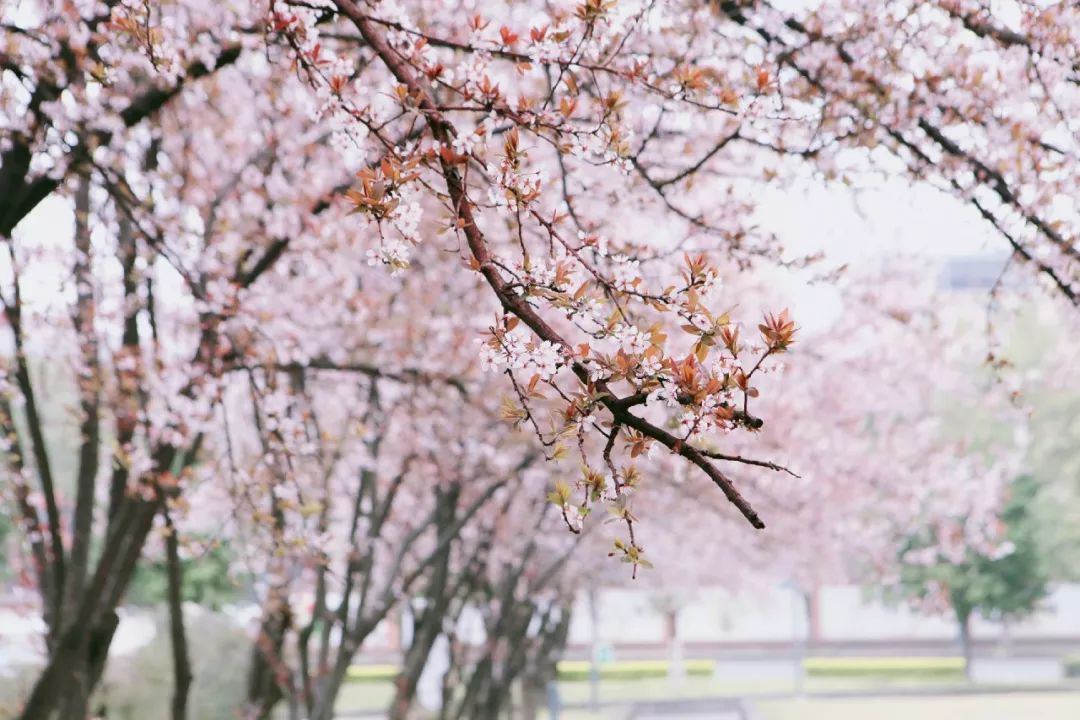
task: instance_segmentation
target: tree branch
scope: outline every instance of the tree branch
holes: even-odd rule
[[[571,345],[531,307],[525,298],[518,295],[500,275],[485,238],[475,221],[472,202],[468,197],[464,181],[454,164],[444,156],[439,157],[440,166],[452,207],[457,216],[459,226],[479,270],[506,311],[518,317],[539,337],[568,350]],[[336,6],[357,28],[364,39],[398,81],[402,83],[416,100],[418,110],[423,113],[434,140],[448,147],[452,146],[457,132],[438,110],[429,90],[424,86],[408,64],[396,53],[373,23],[353,0],[335,0]],[[764,528],[764,523],[731,482],[696,449],[620,406],[618,396],[602,381],[591,383],[587,369],[576,361],[571,368],[583,384],[595,386],[601,397],[600,402],[610,411],[617,421],[659,441],[703,470],[755,528]]]

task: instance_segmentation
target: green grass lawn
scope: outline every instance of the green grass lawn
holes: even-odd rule
[[[1080,693],[1025,693],[1019,694],[942,696],[936,697],[897,697],[822,699],[816,698],[764,701],[755,704],[762,720],[902,720],[1049,720],[1073,720],[1080,717]]]
[[[393,697],[393,687],[391,683],[383,681],[382,682],[346,683],[341,688],[336,707],[339,712],[380,710],[388,708]]]

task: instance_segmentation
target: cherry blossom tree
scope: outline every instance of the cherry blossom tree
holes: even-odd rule
[[[996,515],[1022,453],[1026,417],[1009,403],[1009,393],[994,387],[991,375],[975,372],[986,341],[974,319],[982,316],[984,305],[946,297],[933,288],[934,274],[918,263],[905,266],[902,258],[892,258],[888,270],[851,275],[837,283],[845,306],[840,315],[806,351],[806,357],[791,356],[790,366],[770,377],[779,385],[764,393],[778,401],[768,412],[771,421],[757,436],[741,441],[748,449],[797,469],[799,478],[783,473],[763,474],[757,492],[781,504],[773,511],[784,526],[764,542],[791,539],[806,531],[812,535],[787,547],[772,566],[805,589],[841,579],[857,578],[859,569],[887,572],[901,532],[919,523],[950,522],[961,514],[971,519],[960,542],[990,550],[999,541]],[[1014,430],[989,445],[978,438],[983,429],[954,415],[957,405]],[[927,378],[925,392],[911,392],[912,378]]]
[[[709,3],[724,27],[756,47],[765,70],[786,103],[791,121],[774,124],[751,140],[781,152],[807,158],[834,177],[855,171],[865,158],[842,151],[851,147],[874,148],[875,166],[927,182],[966,203],[1006,241],[1017,260],[1028,264],[1074,306],[1080,291],[1074,205],[1070,193],[1076,168],[1076,128],[1069,109],[1077,102],[1076,54],[1077,8],[1069,2],[981,2],[977,0],[942,0],[892,3],[885,13],[858,2],[824,2],[793,10],[788,3],[735,1]]]
[[[480,387],[470,369],[480,363],[511,395],[499,411],[553,461],[575,453],[580,471],[546,488],[571,534],[585,531],[594,507],[613,511],[623,528],[613,551],[636,572],[647,560],[636,519],[651,514],[638,491],[676,460],[706,478],[751,526],[806,527],[808,512],[862,522],[876,510],[852,499],[862,486],[800,482],[781,488],[776,462],[810,432],[803,418],[834,414],[833,425],[866,417],[807,400],[837,378],[803,383],[794,367],[789,391],[763,381],[796,339],[796,323],[777,305],[759,323],[739,310],[748,299],[721,279],[727,268],[793,262],[752,219],[753,184],[731,175],[733,166],[770,182],[776,154],[801,157],[826,179],[880,170],[932,183],[968,204],[1074,305],[1079,277],[1072,206],[1077,11],[1066,3],[1002,3],[990,11],[972,0],[894,2],[887,12],[840,0],[787,8],[770,2],[562,0],[489,5],[459,2],[35,0],[0,8],[0,237],[7,252],[1,282],[9,340],[1,411],[13,484],[8,504],[19,519],[48,630],[48,661],[24,708],[24,718],[81,717],[103,666],[125,589],[158,522],[169,554],[192,489],[219,493],[248,513],[237,518],[266,563],[265,660],[285,638],[296,584],[319,579],[321,543],[337,519],[302,498],[348,478],[353,497],[388,492],[405,461],[397,448],[386,475],[357,491],[356,456],[339,467],[315,426],[314,374],[364,378],[348,390],[362,409],[376,381],[409,386]],[[57,443],[62,427],[44,415],[46,387],[71,388],[75,443]],[[33,217],[67,204],[75,210],[70,242],[34,230]],[[773,435],[772,456],[728,450],[786,421],[792,435]],[[751,497],[733,478],[758,468],[776,474]],[[483,491],[459,476],[465,498],[446,502],[465,514]],[[216,483],[195,472],[200,461],[228,469],[233,483]],[[473,464],[502,441],[461,449]],[[919,497],[897,499],[907,513],[923,512]],[[477,472],[494,483],[512,474],[505,468]],[[400,295],[393,321],[375,311]],[[229,415],[240,413],[250,432],[236,432]],[[414,412],[448,413],[428,399]],[[478,439],[487,420],[468,417]],[[182,627],[174,635],[182,675]],[[836,513],[839,497],[860,512]],[[843,470],[866,470],[852,455]]]
[[[448,718],[496,716],[513,703],[513,689],[521,682],[524,704],[535,711],[548,679],[553,679],[555,663],[566,642],[573,591],[578,587],[583,567],[575,559],[584,536],[549,532],[557,512],[533,486],[509,492],[495,502],[494,512],[483,515],[460,539],[448,583],[435,573],[419,594],[420,605],[413,610],[412,631],[390,711],[391,718],[409,717],[420,674],[426,669],[437,638],[444,637],[448,664],[442,679],[442,697],[438,714]]]
[[[355,77],[318,38],[319,14],[302,8],[279,13],[275,25],[315,90],[327,98],[328,112],[346,113],[348,128],[391,153],[376,171],[361,172],[361,187],[347,196],[380,237],[379,259],[397,269],[407,263],[407,246],[418,242],[416,217],[426,188],[434,182],[446,186],[433,194],[460,240],[465,263],[483,277],[506,312],[492,327],[483,360],[488,367],[508,370],[521,402],[521,418],[532,425],[541,443],[561,453],[558,436],[577,431],[583,463],[598,452],[587,447],[582,427],[598,409],[612,418],[603,457],[610,464],[611,449],[623,431],[659,442],[704,470],[754,527],[763,522],[714,463],[690,444],[695,435],[719,427],[754,426],[757,422],[735,406],[736,396],[748,392],[747,381],[765,360],[789,346],[796,328],[786,315],[770,316],[762,327],[764,342],[756,354],[740,360],[715,341],[721,332],[734,332],[729,315],[711,313],[702,301],[712,290],[715,271],[704,254],[688,255],[681,273],[657,279],[674,285],[650,288],[638,272],[637,254],[651,249],[628,236],[624,253],[610,254],[606,240],[573,219],[568,199],[556,194],[554,208],[543,191],[545,165],[556,165],[577,144],[600,165],[626,170],[628,147],[620,113],[621,92],[601,98],[576,114],[578,92],[571,73],[553,86],[538,68],[553,64],[572,70],[611,73],[585,61],[644,22],[646,11],[609,18],[610,3],[587,3],[532,34],[532,43],[542,48],[546,31],[566,36],[577,49],[569,59],[542,62],[517,82],[517,106],[512,106],[499,88],[497,69],[475,55],[481,46],[460,47],[442,38],[428,38],[397,13],[392,17],[346,2],[336,7],[374,55],[373,78]],[[629,410],[664,392],[687,405],[686,433],[678,437]],[[370,83],[389,82],[400,101],[390,114],[354,95]],[[414,125],[417,119],[425,123],[431,136],[398,148],[384,137],[386,124]],[[672,314],[695,339],[694,343],[668,343],[662,316]],[[490,218],[502,216],[512,225],[507,241],[494,250],[487,237],[493,230],[480,211]],[[448,52],[462,50],[465,64],[457,71],[446,68],[437,49],[449,43]],[[561,401],[539,418],[533,408],[546,385]],[[639,556],[631,513],[626,513],[628,540],[621,546],[633,561]],[[563,514],[572,530],[588,510],[588,500]],[[526,57],[511,53],[508,71],[524,75]],[[467,176],[482,178],[489,197],[478,200]],[[496,44],[511,46],[519,37],[504,25]],[[488,150],[502,159],[470,174],[473,161],[488,161]],[[619,502],[627,480],[616,473],[613,500]],[[489,23],[476,15],[473,33],[482,36]],[[639,88],[648,96],[658,92],[646,78]],[[575,221],[578,238],[561,228]],[[505,243],[518,258],[500,256]],[[705,105],[709,111],[731,112],[718,105]],[[571,385],[559,383],[568,368]],[[512,123],[504,134],[495,124]],[[550,263],[535,259],[546,250]]]
[[[236,481],[244,493],[245,520],[238,530],[257,574],[264,576],[262,624],[254,646],[249,691],[252,717],[266,717],[279,700],[287,700],[294,713],[313,718],[330,717],[350,664],[371,633],[408,599],[422,596],[426,603],[416,620],[399,687],[401,713],[406,709],[425,661],[449,611],[448,603],[464,592],[472,578],[470,570],[492,546],[483,528],[495,520],[507,525],[507,505],[530,494],[542,502],[546,479],[535,474],[541,455],[496,418],[497,406],[473,409],[456,388],[407,394],[374,380],[362,384],[360,396],[345,404],[351,412],[364,409],[353,421],[334,420],[344,394],[339,380],[311,379],[308,386],[314,400],[308,419],[318,418],[319,428],[341,428],[307,434],[318,449],[308,454],[316,470],[309,476],[299,466],[304,460],[300,450],[290,453],[290,473],[267,482]],[[449,399],[478,415],[471,424],[434,410]],[[489,438],[481,444],[471,437],[479,429]],[[309,613],[301,601],[315,590]],[[253,469],[265,465],[265,455],[256,455]],[[267,489],[260,498],[254,487]],[[245,463],[228,461],[239,469]]]
[[[969,552],[998,557],[1008,553],[1008,539],[1000,519],[1010,495],[1011,480],[1022,462],[1027,418],[988,372],[979,372],[979,351],[987,346],[980,321],[984,320],[985,299],[944,298],[933,289],[934,275],[924,264],[891,258],[887,270],[849,270],[831,281],[843,302],[838,316],[790,352],[788,364],[761,377],[762,413],[770,420],[756,434],[726,438],[722,451],[747,458],[768,457],[776,461],[733,474],[741,489],[757,498],[761,510],[776,518],[769,532],[747,536],[686,469],[674,464],[649,485],[649,504],[642,506],[639,541],[656,566],[633,583],[636,589],[653,591],[672,624],[680,607],[702,586],[750,593],[788,583],[810,597],[822,585],[855,582],[894,589],[901,577],[898,559],[916,528],[926,528],[925,553],[955,558]],[[924,392],[912,392],[912,383],[932,377]],[[985,435],[988,422],[1000,430],[990,442]],[[744,272],[741,282],[747,295],[753,282]],[[767,298],[773,292],[763,286],[754,292]]]
[[[328,338],[305,326],[315,345],[303,348],[294,334],[284,346],[262,340],[259,327],[277,315],[265,303],[285,297],[283,287],[264,292],[256,282],[277,267],[273,280],[286,280],[299,264],[321,263],[326,272],[289,301],[311,309],[351,266],[333,250],[352,239],[345,212],[355,208],[408,234],[418,227],[419,202],[399,202],[405,184],[419,184],[420,156],[410,160],[395,149],[372,158],[362,145],[356,153],[362,170],[359,186],[345,194],[357,160],[341,162],[341,148],[356,146],[355,128],[313,105],[319,53],[296,21],[270,15],[268,47],[264,10],[223,8],[209,15],[201,5],[156,6],[39,4],[5,11],[4,76],[11,121],[3,142],[4,232],[12,252],[8,318],[16,346],[14,375],[27,420],[25,443],[35,461],[29,478],[40,483],[40,494],[19,490],[20,508],[34,550],[54,638],[49,664],[27,703],[27,716],[47,716],[68,702],[59,690],[85,679],[65,715],[78,714],[104,659],[120,598],[163,503],[182,492],[183,472],[197,458],[225,374],[234,368],[318,361]],[[25,348],[22,268],[37,251],[34,240],[15,232],[20,221],[52,193],[72,193],[76,189],[77,248],[58,252],[57,263],[40,272],[63,278],[65,267],[75,267],[78,312],[68,327],[81,357],[72,377],[92,376],[82,389],[84,467],[71,538],[65,541],[60,508]],[[584,342],[574,350],[486,260],[479,260],[498,298],[543,334],[536,341],[515,331],[516,314],[495,318],[488,359],[553,385],[553,372],[568,362],[585,385],[564,388],[566,426],[579,434],[584,453],[592,409],[604,405],[637,432],[650,433],[704,469],[755,525],[761,522],[716,466],[687,443],[629,412],[646,398],[640,389],[616,403],[602,366],[616,368],[611,378],[634,373],[628,361],[599,355],[587,361],[602,368],[589,376]],[[597,269],[595,289],[577,282],[587,263],[558,269],[558,262],[593,245],[601,261],[603,239],[582,231],[549,265],[551,287],[580,286],[576,304],[637,301],[645,308],[670,305],[637,289],[637,260],[624,253],[612,262],[624,291]],[[66,584],[66,554],[74,555],[75,577],[82,577],[96,497],[96,466],[105,411],[116,419],[117,460],[109,490],[116,527],[100,530],[107,541],[87,584]],[[742,423],[731,404],[715,399],[739,392],[736,382],[696,366],[710,353],[705,340],[680,367],[681,383],[697,394],[703,425]],[[664,332],[598,308],[589,313],[596,338],[626,336],[638,354],[648,351],[660,374],[675,372],[662,351]],[[698,312],[711,275],[707,260],[689,258],[675,304],[702,339],[729,325],[728,318]],[[383,140],[401,125],[389,148],[423,135],[403,118],[371,136]],[[772,353],[789,343],[794,326],[784,317],[770,325]],[[167,319],[157,305],[170,281],[184,311]],[[513,185],[518,130],[491,133],[506,138],[508,183]],[[108,317],[95,312],[97,299],[112,294],[117,332],[105,333]],[[380,240],[370,259],[399,267],[405,259]],[[538,210],[527,216],[554,241],[565,233]],[[116,372],[115,394],[100,397],[101,375]],[[467,226],[478,254],[485,256],[478,226]],[[537,394],[536,379],[521,380],[521,393]],[[459,160],[450,154],[444,172],[453,178]],[[60,619],[65,592],[76,611]],[[231,131],[216,130],[227,107]],[[448,131],[437,125],[430,131],[440,143]],[[57,327],[46,318],[40,326],[46,337]],[[287,58],[299,63],[299,83]],[[338,313],[350,312],[348,301],[335,306]],[[549,431],[544,443],[558,453]],[[632,537],[626,554],[637,557]]]
[[[84,717],[88,695],[100,675],[117,618],[115,611],[155,522],[180,497],[189,467],[196,461],[219,391],[219,378],[244,350],[227,339],[234,329],[226,327],[243,303],[237,298],[273,267],[290,235],[320,211],[319,199],[333,184],[296,174],[320,147],[294,125],[296,114],[286,97],[268,92],[274,81],[250,82],[237,72],[229,85],[218,73],[234,66],[241,54],[239,45],[213,40],[188,46],[173,66],[109,41],[125,21],[102,4],[35,4],[4,7],[4,103],[2,232],[6,246],[5,317],[14,350],[6,368],[5,408],[16,505],[29,542],[47,624],[49,661],[23,711],[27,717]],[[73,484],[56,476],[58,448],[40,411],[46,387],[74,387],[79,428]],[[51,193],[74,198],[74,242],[58,244],[50,237],[20,235],[19,222]],[[214,131],[225,101],[236,102],[240,92],[249,99],[230,133]],[[31,365],[44,356],[63,367],[60,378],[52,379]],[[192,32],[229,30],[205,14]],[[268,245],[246,243],[243,237],[279,237]],[[199,151],[213,137],[214,152]]]
[[[434,307],[445,287],[437,249],[422,248],[414,255],[412,271],[398,279],[363,265],[362,305],[320,330],[328,338],[357,337],[355,345],[334,348],[337,362],[325,357],[306,362],[237,368],[231,373],[221,413],[227,437],[216,458],[206,457],[187,496],[191,507],[183,529],[203,531],[216,527],[244,548],[246,573],[265,578],[259,590],[264,613],[253,650],[248,711],[263,718],[281,701],[295,714],[329,718],[352,659],[379,624],[417,598],[411,638],[391,712],[401,716],[411,706],[418,678],[438,636],[453,635],[454,620],[475,600],[491,562],[527,561],[533,552],[512,553],[517,538],[531,538],[532,545],[567,544],[576,536],[553,531],[551,516],[541,512],[557,464],[547,464],[532,439],[500,414],[502,379],[476,369],[474,339],[484,326],[459,317],[460,305],[416,317],[416,307]],[[266,340],[290,335],[301,320],[286,313],[259,327]],[[376,371],[389,357],[416,357],[418,364],[405,372]],[[505,703],[513,675],[489,690],[492,702]],[[458,300],[467,306],[477,299],[463,293]],[[302,287],[309,282],[302,273],[292,279]]]
[[[916,528],[908,537],[900,553],[900,578],[896,593],[922,612],[953,615],[957,623],[967,678],[971,680],[973,665],[973,643],[971,620],[977,612],[985,617],[1005,620],[1020,618],[1034,613],[1051,588],[1047,564],[1040,552],[1036,521],[1033,515],[1034,502],[1040,489],[1031,476],[1020,476],[1010,486],[1008,499],[998,515],[1004,529],[1004,541],[988,551],[977,546],[957,545],[954,528],[939,524]],[[951,531],[955,537],[941,537]]]

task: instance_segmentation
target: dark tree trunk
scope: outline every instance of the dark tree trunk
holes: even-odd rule
[[[157,502],[130,499],[104,549],[93,579],[80,601],[77,614],[73,616],[59,635],[45,667],[38,677],[22,712],[21,720],[50,720],[54,718],[84,720],[90,695],[103,673],[110,643],[119,620],[115,611],[130,580],[159,506]]]
[[[75,242],[77,257],[74,269],[77,294],[76,307],[72,319],[79,338],[81,361],[86,368],[86,374],[79,377],[80,410],[82,417],[79,429],[80,437],[76,483],[76,500],[71,523],[72,531],[63,603],[65,617],[73,614],[82,596],[88,574],[96,483],[100,456],[100,425],[99,421],[100,383],[97,336],[94,327],[96,310],[92,279],[90,231],[88,221],[90,209],[90,184],[88,179],[80,178],[75,197]]]
[[[405,655],[402,671],[397,678],[395,696],[389,711],[389,720],[406,720],[414,702],[418,682],[436,641],[442,630],[453,594],[449,571],[452,544],[448,542],[440,552],[431,572],[431,577],[424,595],[428,603],[419,613],[414,615],[414,628],[410,644]],[[435,517],[439,535],[446,533],[455,522],[457,501],[460,493],[460,485],[452,484],[445,490],[437,490],[438,511]]]
[[[99,625],[88,629],[74,628],[66,633],[57,644],[48,664],[39,677],[23,710],[22,720],[48,720],[52,718],[63,720],[85,720],[91,694],[103,673],[110,643],[119,621],[116,613],[108,613]]]
[[[964,667],[965,679],[971,683],[973,676],[973,665],[974,659],[973,644],[970,626],[971,614],[962,614],[958,613],[959,635],[964,661]]]
[[[436,615],[436,611],[426,608],[415,620],[412,640],[405,654],[402,669],[395,680],[395,694],[388,712],[388,720],[407,720],[412,709],[419,680],[441,628],[442,614]]]
[[[265,614],[260,626],[259,633],[252,650],[251,667],[248,678],[248,704],[255,717],[261,720],[270,717],[275,705],[286,696],[287,681],[282,674],[287,672],[282,659],[282,649],[291,624],[291,609],[283,602]]]
[[[328,673],[315,685],[317,694],[313,704],[313,709],[310,714],[310,720],[332,720],[337,697],[347,676],[347,671],[356,649],[360,647],[373,629],[374,625],[365,625],[361,628],[354,630],[350,637],[345,639],[346,647],[339,647],[334,665]]]
[[[168,584],[168,602],[170,626],[170,633],[173,661],[174,689],[172,701],[172,720],[186,720],[189,691],[193,678],[189,656],[183,614],[183,570],[179,557],[179,543],[176,530],[167,511],[165,515],[167,531],[166,546]]]
[[[61,716],[65,720],[85,720],[88,714],[90,697],[104,671],[109,645],[119,621],[118,615],[111,614],[103,625],[94,632],[87,635],[84,643],[79,650],[79,657],[76,661],[76,668],[71,675],[71,682],[65,687],[60,687],[58,691],[64,695]]]
[[[292,690],[291,672],[285,662],[283,651],[292,626],[293,617],[288,595],[288,573],[283,560],[287,555],[282,546],[286,521],[283,507],[276,490],[272,488],[270,494],[270,515],[273,521],[271,532],[274,553],[269,573],[276,578],[267,590],[260,627],[253,648],[248,684],[248,710],[260,719],[269,718],[276,704],[286,697],[290,702],[290,716],[298,715],[296,694]],[[258,391],[252,382],[249,386],[254,424],[261,442],[263,452],[272,458],[272,466],[276,482],[283,482],[288,474],[287,465],[279,449],[271,447],[263,423]],[[266,379],[269,389],[277,386],[277,375],[269,374]],[[296,380],[292,378],[294,390]]]
[[[548,684],[557,681],[557,661],[565,648],[570,622],[570,608],[568,603],[560,607],[558,620],[552,625],[550,631],[544,632],[536,649],[530,656],[522,678],[523,702],[523,720],[537,720],[540,708],[546,703]]]

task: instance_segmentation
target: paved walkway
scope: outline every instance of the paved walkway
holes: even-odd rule
[[[627,716],[627,720],[670,720],[674,718],[684,718],[688,720],[748,720],[743,701],[733,698],[724,698],[720,699],[690,700],[636,703]]]

